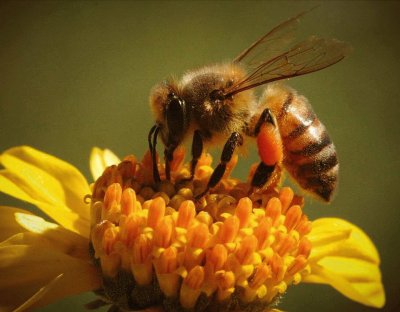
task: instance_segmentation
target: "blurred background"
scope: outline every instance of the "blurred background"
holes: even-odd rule
[[[18,2],[1,1],[0,7],[0,151],[24,143],[64,159],[79,168],[91,182],[88,161],[90,150],[94,146],[110,148],[121,157],[133,153],[140,157],[147,149],[146,136],[153,123],[148,104],[148,95],[152,86],[170,75],[179,76],[188,69],[206,64],[229,60],[278,23],[304,10],[320,5],[302,19],[301,33],[337,38],[350,43],[354,47],[351,56],[338,64],[322,71],[290,80],[290,85],[308,97],[320,119],[325,123],[337,148],[341,164],[340,185],[336,198],[329,206],[308,199],[307,212],[312,219],[325,216],[336,216],[349,220],[366,231],[378,247],[382,260],[383,281],[386,289],[387,303],[383,311],[400,311],[400,239],[400,211],[397,198],[400,168],[399,148],[400,46],[400,2],[304,2],[300,1],[236,2],[132,2],[125,1]],[[280,308],[287,311],[370,311],[375,310],[352,302],[327,286],[305,284],[288,290]],[[89,293],[65,299],[40,311],[84,311],[83,304],[93,300],[94,295]],[[254,151],[239,163],[235,176],[246,177],[248,166],[258,158]],[[0,204],[35,209],[11,198],[0,195]]]

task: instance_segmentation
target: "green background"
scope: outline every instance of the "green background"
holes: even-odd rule
[[[308,97],[321,120],[325,123],[337,147],[341,165],[339,192],[331,205],[310,201],[306,209],[311,218],[338,216],[357,224],[369,234],[376,244],[381,254],[383,279],[386,289],[387,303],[383,311],[400,311],[400,244],[398,191],[400,161],[399,157],[400,39],[400,2],[189,2],[88,2],[0,2],[0,150],[23,144],[30,145],[66,160],[75,165],[89,178],[88,157],[92,146],[108,147],[121,156],[132,153],[141,156],[146,148],[146,135],[153,122],[148,105],[149,90],[156,83],[171,74],[180,75],[188,69],[210,63],[229,60],[256,39],[281,21],[315,5],[320,5],[303,19],[301,29],[304,34],[315,34],[339,38],[350,43],[354,50],[349,58],[326,70],[292,80],[289,84]],[[350,301],[328,286],[314,285],[303,285],[290,288],[280,307],[288,311],[367,311],[374,310]],[[40,311],[84,311],[83,304],[94,298],[91,293],[65,299]],[[250,163],[257,159],[254,152],[240,163],[236,175],[243,177]],[[1,196],[1,204],[28,207],[10,198]]]

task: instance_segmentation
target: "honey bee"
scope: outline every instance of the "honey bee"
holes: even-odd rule
[[[191,178],[193,178],[196,165],[205,145],[223,146],[220,162],[213,172],[206,188],[197,198],[201,197],[218,184],[224,174],[226,167],[234,152],[250,138],[256,138],[260,162],[251,181],[252,188],[262,188],[282,165],[302,188],[329,203],[337,185],[339,165],[335,148],[323,124],[319,121],[307,99],[292,89],[276,81],[294,77],[317,71],[337,63],[349,53],[349,47],[346,43],[333,39],[325,39],[314,36],[293,44],[292,33],[297,27],[303,12],[278,25],[241,53],[230,63],[208,66],[188,72],[179,80],[168,80],[154,87],[150,97],[150,103],[155,119],[155,124],[151,129],[148,136],[149,146],[153,159],[153,176],[156,183],[161,181],[156,162],[156,147],[158,134],[164,144],[165,169],[166,179],[170,179],[170,163],[173,159],[173,151],[188,138],[192,138]],[[253,88],[266,85],[262,95],[257,99]]]

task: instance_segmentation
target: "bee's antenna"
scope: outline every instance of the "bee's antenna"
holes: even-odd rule
[[[161,180],[157,164],[157,154],[156,150],[157,138],[160,128],[160,126],[156,124],[150,130],[148,135],[148,139],[149,149],[152,157],[153,173],[153,177],[154,181],[157,185]]]
[[[157,126],[158,125],[154,125],[150,130],[148,136],[148,140],[149,150],[151,154],[153,149],[152,142],[152,136]]]

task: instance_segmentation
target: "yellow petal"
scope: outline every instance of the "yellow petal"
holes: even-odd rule
[[[308,236],[313,246],[309,260],[316,261],[320,258],[328,256],[339,256],[363,259],[364,260],[379,265],[380,261],[378,252],[375,246],[369,237],[360,228],[345,220],[337,218],[323,218],[313,221],[312,230]]]
[[[44,294],[40,301],[35,303],[35,307],[47,304],[58,299],[68,296],[91,290],[96,289],[101,285],[95,267],[89,263],[52,250],[35,246],[19,245],[10,246],[0,247],[0,291],[2,298],[0,305],[0,310],[11,310],[20,306],[30,298],[42,288],[48,284],[56,277],[63,274],[59,281],[48,292]]]
[[[35,199],[49,203],[62,203],[83,218],[89,219],[89,208],[83,202],[83,197],[90,192],[89,185],[81,173],[72,165],[55,157],[27,146],[22,146],[9,149],[0,156],[0,163],[16,178],[16,182],[23,183],[21,188],[29,195],[32,196],[32,192],[36,191]]]
[[[74,212],[62,203],[50,203],[38,200],[35,196],[35,190],[29,188],[30,186],[26,184],[23,180],[19,181],[18,177],[11,173],[4,170],[0,172],[0,191],[17,198],[30,203],[38,207],[58,223],[64,227],[81,235],[88,238],[89,234],[90,223],[88,219],[82,217],[78,214]],[[28,194],[30,192],[33,197]]]
[[[329,257],[329,258],[322,260],[320,264],[311,266],[311,275],[306,276],[303,280],[304,282],[313,283],[328,284],[350,299],[368,306],[379,308],[383,307],[385,303],[385,295],[382,283],[381,282],[381,275],[378,267],[364,261],[352,259]]]
[[[94,180],[96,180],[101,176],[105,169],[108,166],[120,163],[120,159],[110,150],[108,149],[104,149],[104,150],[97,147],[94,147],[91,152],[90,159],[90,169]]]
[[[26,231],[25,230],[25,228],[16,221],[15,216],[16,213],[23,213],[27,215],[31,215],[32,214],[22,209],[20,209],[12,207],[0,206],[0,242],[18,233]]]
[[[27,310],[28,308],[32,308],[32,307],[35,303],[39,302],[41,298],[43,298],[44,295],[49,292],[52,287],[58,282],[58,280],[62,278],[63,274],[60,274],[51,281],[46,285],[40,289],[32,296],[26,301],[12,312],[21,312]]]
[[[32,245],[39,246],[43,248],[47,248],[58,251],[70,256],[86,261],[90,261],[90,258],[88,250],[89,240],[56,224],[48,222],[41,218],[33,215],[22,210],[8,207],[0,207],[0,219],[4,215],[11,215],[15,218],[12,220],[9,216],[9,222],[15,224],[13,229],[19,232],[9,233],[10,235],[7,239],[0,243],[0,246],[21,245]],[[4,213],[6,209],[12,212]]]
[[[95,267],[90,262],[75,258],[59,251],[41,245],[41,239],[40,235],[36,235],[36,240],[32,237],[28,245],[0,244],[0,291],[2,299],[0,303],[0,311],[7,311],[15,309],[19,307],[29,300],[34,305],[29,308],[38,307],[47,304],[63,297],[79,293],[96,289],[100,286],[100,281]],[[50,283],[52,287],[45,289],[47,291],[40,291]],[[55,283],[51,282],[57,279]]]
[[[376,307],[382,307],[385,302],[385,295],[383,286],[381,280],[381,273],[379,267],[380,259],[376,248],[370,239],[361,229],[350,223],[344,220],[335,218],[326,218],[313,221],[313,229],[309,236],[311,242],[313,247],[309,260],[311,269],[311,274],[304,277],[303,282],[328,284],[333,287],[347,297],[353,300],[366,305]]]

